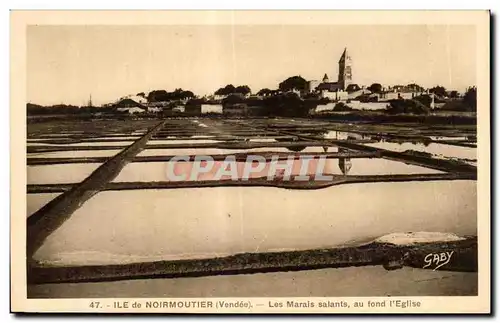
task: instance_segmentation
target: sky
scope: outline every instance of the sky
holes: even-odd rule
[[[427,88],[437,85],[461,91],[476,83],[476,31],[474,26],[459,25],[238,25],[100,26],[96,25],[80,26],[46,26],[27,26],[27,102],[45,105],[62,103],[80,105],[86,104],[91,94],[94,104],[109,103],[127,95],[161,89],[172,91],[177,88],[193,91],[197,95],[209,94],[228,84],[249,86],[254,93],[263,88],[277,88],[278,84],[289,76],[299,75],[308,80],[321,80],[326,72],[332,82],[337,79],[338,61],[344,49],[349,51],[353,64],[352,70],[354,83],[368,86],[375,82],[385,85],[416,83]]]

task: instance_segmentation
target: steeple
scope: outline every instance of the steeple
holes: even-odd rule
[[[347,48],[345,47],[343,52],[339,60],[339,65],[342,62],[346,62],[344,61],[349,60],[351,59],[350,56],[347,51]]]
[[[338,62],[339,66],[338,82],[340,87],[344,90],[346,89],[348,85],[352,84],[352,61],[350,56],[347,51],[347,48],[344,48],[344,50]]]
[[[325,73],[325,74],[322,81],[324,82],[322,83],[328,83],[329,81],[328,75]]]

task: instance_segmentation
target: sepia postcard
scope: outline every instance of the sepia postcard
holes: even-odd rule
[[[467,313],[490,314],[490,12],[483,11],[11,11],[11,312],[92,313]]]

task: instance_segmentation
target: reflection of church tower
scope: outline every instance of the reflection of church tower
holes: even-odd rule
[[[339,167],[343,174],[346,175],[348,174],[352,167],[352,163],[350,158],[345,158],[341,157],[340,159],[339,157]],[[338,152],[341,153],[348,153],[349,151],[348,149],[340,148],[339,148]]]
[[[338,81],[340,87],[344,90],[346,89],[348,85],[352,84],[352,61],[350,56],[348,53],[346,47],[338,63],[339,64],[339,68]]]

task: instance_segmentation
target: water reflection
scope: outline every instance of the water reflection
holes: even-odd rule
[[[340,157],[338,160],[338,164],[341,171],[343,175],[348,175],[349,171],[351,170],[352,166],[351,158]],[[297,147],[287,147],[289,150],[298,152],[303,150],[307,148],[306,146],[299,146]],[[338,150],[339,153],[343,153],[347,154],[349,151],[349,149],[339,147]],[[328,152],[329,146],[324,146],[322,147],[325,153]]]
[[[302,151],[308,147],[306,146],[290,146],[286,148],[291,151],[298,152]]]
[[[357,133],[341,131],[330,131],[322,133],[322,137],[326,139],[347,140],[355,140],[372,139],[372,135],[368,134],[361,133]]]
[[[348,175],[349,171],[351,170],[352,166],[351,158],[339,158],[339,167],[341,171],[344,175]],[[349,151],[348,149],[342,148],[339,147],[339,153],[348,153]]]
[[[472,160],[477,160],[476,148],[472,147],[464,147],[444,144],[436,143],[431,143],[427,145],[422,143],[402,142],[397,142],[381,141],[381,142],[369,144],[365,144],[368,146],[399,152],[404,152],[409,150],[421,152],[431,154],[436,158],[456,158]]]

